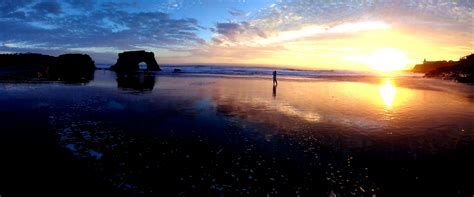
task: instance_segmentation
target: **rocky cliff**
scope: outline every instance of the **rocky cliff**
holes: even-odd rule
[[[425,74],[426,77],[437,78],[449,80],[454,80],[459,82],[468,83],[474,83],[474,54],[472,54],[461,58],[459,61],[455,61],[452,66],[440,67]]]

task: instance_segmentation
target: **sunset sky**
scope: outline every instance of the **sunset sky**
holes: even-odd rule
[[[200,63],[217,64],[250,64],[279,66],[293,68],[363,70],[367,70],[379,62],[396,61],[407,69],[424,60],[455,60],[474,52],[474,0],[446,1],[440,0],[348,1],[326,0],[275,1],[265,0],[214,0],[112,1],[71,0],[59,1],[7,0],[0,2],[0,52],[35,52],[56,55],[64,53],[88,53],[99,63],[114,63],[119,51],[144,49],[155,52],[159,64],[196,64]]]

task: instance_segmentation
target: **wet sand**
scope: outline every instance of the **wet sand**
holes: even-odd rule
[[[0,82],[1,150],[2,161],[0,168],[2,174],[0,195],[15,196],[23,194],[77,196],[101,194],[143,196],[163,194],[190,195],[326,196],[330,195],[395,196],[419,195],[466,196],[474,194],[472,183],[474,160],[474,86],[421,78],[334,77],[322,78],[281,78],[277,87],[273,87],[271,79],[239,76],[177,74],[152,76],[120,76],[108,71],[96,71],[93,81],[86,84],[65,84],[56,82],[24,83]]]

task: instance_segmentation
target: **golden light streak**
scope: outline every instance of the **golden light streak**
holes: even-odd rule
[[[368,21],[370,22],[365,22],[347,23],[331,27],[318,25],[307,26],[295,31],[290,31],[280,32],[268,38],[263,39],[255,40],[256,43],[265,45],[269,44],[282,42],[295,40],[317,35],[322,34],[332,34],[351,33],[360,32],[358,31],[376,30],[389,29],[390,27],[389,25],[383,22],[373,21]]]
[[[388,79],[385,79],[383,85],[382,84],[379,88],[379,92],[380,96],[381,97],[383,102],[387,108],[391,109],[393,105],[397,91],[395,87],[393,85],[390,79],[386,78]]]

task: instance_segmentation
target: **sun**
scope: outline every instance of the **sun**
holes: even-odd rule
[[[381,72],[389,72],[403,70],[407,69],[408,59],[406,55],[402,50],[394,48],[380,48],[382,49],[378,49],[369,57],[368,61],[370,68],[374,69]]]

